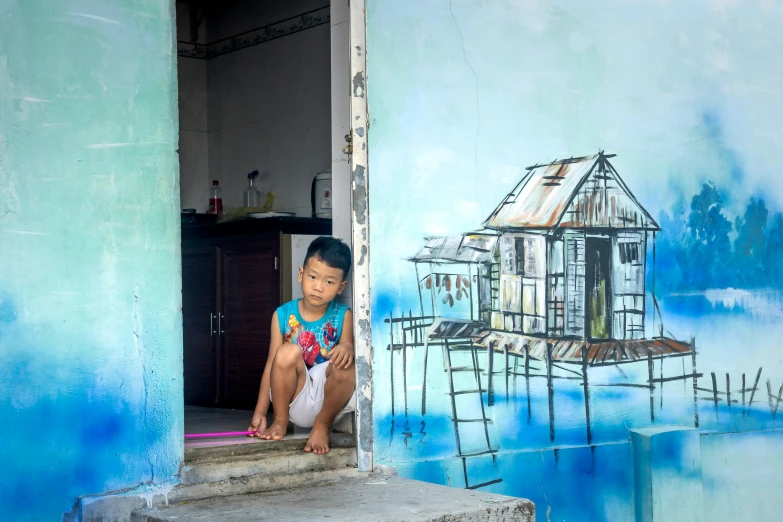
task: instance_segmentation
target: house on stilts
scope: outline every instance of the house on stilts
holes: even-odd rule
[[[565,159],[531,166],[514,189],[498,205],[479,230],[452,237],[430,238],[412,258],[417,275],[421,315],[386,319],[391,328],[392,384],[394,380],[394,352],[402,353],[403,379],[408,348],[424,347],[424,381],[422,385],[422,414],[427,408],[427,350],[436,346],[443,348],[444,367],[448,375],[455,435],[459,456],[466,458],[493,452],[485,406],[492,407],[495,394],[504,387],[508,398],[509,376],[546,377],[549,400],[550,441],[555,441],[554,380],[578,376],[584,391],[587,442],[591,443],[589,368],[640,362],[647,362],[646,382],[596,383],[605,386],[649,387],[651,421],[655,421],[654,390],[667,381],[693,379],[695,426],[699,425],[696,401],[697,374],[694,344],[663,336],[663,326],[650,336],[648,302],[657,307],[653,289],[646,288],[648,251],[660,226],[636,199],[609,160],[615,156],[601,152],[595,155]],[[663,374],[663,359],[686,357],[691,360],[691,371],[672,376]],[[468,419],[458,410],[471,393],[481,417]],[[466,425],[482,426],[484,435],[464,436]],[[464,448],[460,440],[480,441],[481,448]],[[472,375],[468,381],[457,375],[459,371]],[[466,470],[466,487],[472,487]],[[657,363],[660,377],[654,377]],[[569,377],[557,376],[565,370]]]
[[[590,363],[634,361],[651,351],[656,356],[688,349],[685,344],[662,339],[660,335],[645,340],[647,309],[646,269],[648,245],[659,226],[632,194],[609,160],[614,156],[601,153],[593,156],[572,158],[531,166],[517,186],[500,203],[486,220],[482,230],[455,237],[428,239],[426,245],[412,258],[420,278],[422,313],[427,302],[432,316],[468,319],[472,333],[484,332],[482,344],[493,343],[519,353],[524,346],[542,354],[547,342],[555,347],[557,358],[582,360],[581,347],[593,348]],[[446,305],[453,309],[455,291],[470,304],[460,318],[445,309]],[[454,327],[465,322],[444,320],[441,328]],[[431,296],[426,299],[424,290],[431,290]]]

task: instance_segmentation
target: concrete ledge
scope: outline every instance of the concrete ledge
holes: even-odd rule
[[[275,474],[269,473],[233,477],[225,480],[188,485],[180,485],[173,488],[166,498],[167,504],[173,504],[256,493],[278,491],[337,482],[365,475],[359,472],[356,467],[345,467],[343,468],[319,471]],[[164,504],[159,501],[156,506]]]
[[[369,522],[455,522],[459,521],[516,522],[535,522],[535,506],[528,500],[470,490],[445,487],[401,478],[371,475],[366,478],[342,481],[334,484],[283,491],[273,493],[238,496],[136,511],[133,516],[134,522],[162,522],[187,520],[194,522],[245,522],[249,520],[273,520],[277,522],[296,522],[313,519],[358,520]]]
[[[699,431],[693,428],[676,426],[663,426],[631,430],[631,439],[633,450],[635,522],[665,521],[670,522],[700,522],[703,510],[700,436]]]

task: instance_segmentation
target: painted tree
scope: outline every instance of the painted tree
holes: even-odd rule
[[[684,281],[691,288],[703,290],[710,288],[724,288],[732,285],[736,280],[733,264],[731,242],[728,235],[732,230],[732,224],[723,213],[723,197],[713,183],[703,184],[701,192],[692,198],[688,220],[689,233],[687,255],[685,260]]]
[[[657,292],[662,293],[684,289],[684,278],[683,269],[685,265],[686,252],[685,246],[688,235],[685,200],[681,197],[673,205],[670,212],[662,211],[659,216],[659,222],[661,229],[656,236],[655,260],[648,259],[648,276],[654,276],[654,282],[652,277],[648,277],[648,285],[651,289],[654,285]],[[652,255],[651,249],[648,255]]]
[[[765,267],[766,253],[766,241],[765,230],[769,213],[763,199],[751,197],[747,205],[744,215],[736,218],[735,225],[738,235],[734,243],[734,262],[738,285],[744,288],[767,286],[767,279]]]
[[[783,214],[779,213],[775,213],[771,220],[766,239],[766,248],[764,256],[764,267],[767,278],[767,285],[778,288],[783,288]]]

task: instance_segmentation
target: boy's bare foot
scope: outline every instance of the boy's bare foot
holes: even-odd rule
[[[281,440],[285,436],[288,426],[288,420],[275,418],[273,422],[266,430],[259,434],[259,438],[267,440]]]
[[[317,423],[312,427],[311,432],[304,450],[306,452],[311,452],[315,454],[325,454],[329,452],[329,427],[322,424]]]

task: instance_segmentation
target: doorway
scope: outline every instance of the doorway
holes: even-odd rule
[[[586,276],[585,280],[586,288],[586,331],[588,339],[608,339],[612,337],[611,306],[611,240],[607,238],[595,238],[587,237],[585,245]]]
[[[300,0],[176,0],[180,126],[180,166],[182,215],[185,434],[244,431],[250,423],[268,350],[271,317],[276,307],[297,296],[292,278],[302,261],[301,243],[317,235],[334,235],[349,243],[351,239],[349,157],[342,151],[350,127],[348,23],[337,24],[338,18],[348,19],[348,6]],[[331,172],[331,216],[314,213],[310,190],[317,175]],[[263,203],[273,201],[264,222],[241,213],[248,206],[243,195],[251,177]],[[212,181],[217,181],[222,193],[223,216],[208,214]],[[249,443],[248,437],[201,441],[197,444]],[[349,305],[352,298],[350,290],[342,295]]]

